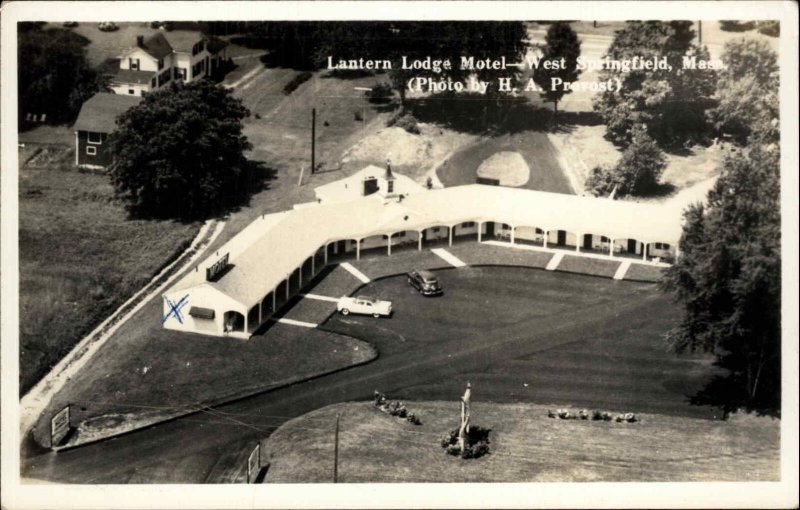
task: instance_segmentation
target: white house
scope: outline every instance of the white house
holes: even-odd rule
[[[175,31],[161,31],[148,37],[137,35],[136,45],[123,53],[120,57],[120,67],[118,72],[111,80],[111,89],[117,94],[138,96],[166,85],[174,80],[190,82],[206,77],[212,72],[212,55],[208,49],[206,40],[201,32],[177,30]]]

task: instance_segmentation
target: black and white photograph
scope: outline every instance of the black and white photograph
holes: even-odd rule
[[[202,508],[793,507],[798,506],[798,108],[798,5],[792,2],[16,2],[2,6],[2,508]]]

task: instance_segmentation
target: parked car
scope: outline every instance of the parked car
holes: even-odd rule
[[[98,25],[99,30],[109,32],[118,30],[120,28],[113,22],[100,22]]]
[[[78,26],[78,22],[70,21],[63,23],[63,27],[68,28],[73,28]]]
[[[372,315],[377,318],[383,316],[390,316],[392,312],[392,303],[389,301],[384,301],[366,296],[348,297],[346,296],[339,299],[337,303],[337,310],[343,315],[349,315],[350,313]]]
[[[442,294],[443,290],[437,276],[431,272],[426,270],[417,270],[407,273],[408,284],[417,289],[421,294],[426,296]]]

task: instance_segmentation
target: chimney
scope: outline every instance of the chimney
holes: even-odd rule
[[[144,36],[142,35],[137,35],[136,38],[136,43],[138,47],[143,48],[144,46]]]
[[[394,179],[391,168],[390,160],[391,159],[387,158],[386,165],[386,172],[385,177],[387,181],[390,181]]]

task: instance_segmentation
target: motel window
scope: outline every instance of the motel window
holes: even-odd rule
[[[607,243],[609,242],[609,238],[605,236],[601,236],[601,243]]]
[[[96,145],[102,144],[103,140],[103,136],[102,133],[100,133],[88,132],[87,139],[88,143],[91,144],[98,144]]]
[[[502,223],[502,229],[504,230],[508,230],[510,229],[510,225],[504,223],[503,225]]]
[[[440,228],[439,227],[436,227],[432,228],[432,233],[439,233]]]
[[[544,231],[543,230],[539,228],[535,228],[535,233],[538,234],[544,234]]]
[[[654,243],[654,248],[657,249],[661,250],[665,250],[670,248],[670,245],[666,243],[661,243],[658,242]]]
[[[461,224],[462,228],[471,228],[475,226],[475,222],[465,222]]]
[[[135,90],[133,89],[128,89],[129,96],[130,95],[135,95]]]
[[[87,146],[86,149],[86,154],[91,156],[95,156],[97,153],[97,148],[93,146]]]

